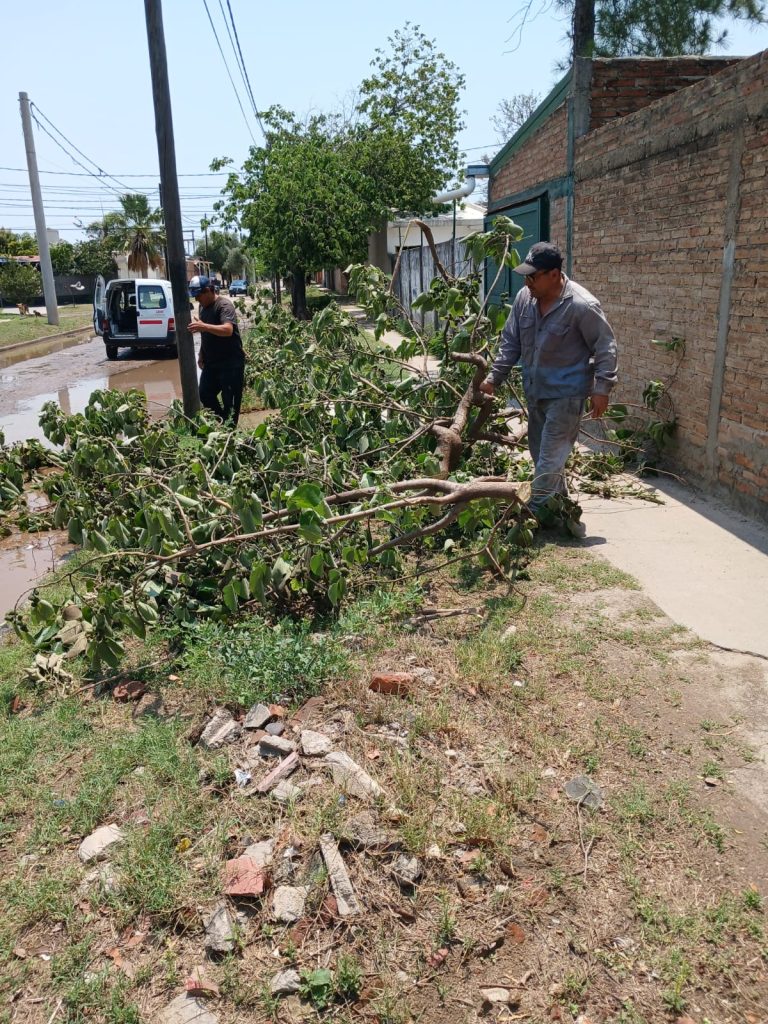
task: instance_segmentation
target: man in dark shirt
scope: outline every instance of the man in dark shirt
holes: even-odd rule
[[[243,391],[245,358],[234,305],[229,298],[217,296],[209,278],[205,276],[194,276],[189,283],[190,293],[199,302],[199,318],[193,318],[189,328],[191,333],[201,333],[201,345],[198,361],[201,372],[199,387],[200,400],[203,406],[234,427],[238,422]]]

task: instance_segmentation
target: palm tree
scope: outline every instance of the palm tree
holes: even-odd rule
[[[139,193],[120,196],[121,210],[107,215],[111,220],[111,227],[115,238],[122,249],[128,256],[128,269],[143,277],[147,276],[149,268],[158,269],[162,263],[165,240],[163,228],[163,217],[161,209],[152,210],[146,195]]]

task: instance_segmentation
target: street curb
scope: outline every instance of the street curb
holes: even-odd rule
[[[65,332],[36,339],[20,342],[5,346],[0,346],[0,359],[7,353],[21,352],[39,345],[57,341],[65,338],[70,337],[93,330],[93,327],[82,327]]]

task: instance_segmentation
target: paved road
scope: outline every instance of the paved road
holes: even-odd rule
[[[178,361],[159,350],[121,350],[118,360],[107,361],[104,345],[99,337],[87,342],[46,355],[19,362],[0,370],[0,429],[5,433],[7,442],[42,436],[38,423],[39,410],[46,401],[55,400],[67,412],[82,411],[92,391],[98,388],[140,389],[146,392],[150,413],[160,415],[180,393]]]

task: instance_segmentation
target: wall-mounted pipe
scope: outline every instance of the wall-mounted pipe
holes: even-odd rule
[[[442,192],[432,197],[432,201],[436,204],[442,204],[466,197],[473,192],[476,186],[476,179],[480,177],[488,177],[490,172],[488,165],[483,164],[469,165],[465,170],[466,179],[463,185],[451,190]]]

